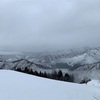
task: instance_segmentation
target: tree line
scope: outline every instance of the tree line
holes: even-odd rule
[[[25,73],[38,76],[41,77],[52,79],[63,81],[72,82],[74,82],[74,75],[70,75],[67,73],[63,74],[63,72],[61,70],[55,71],[50,72],[52,73],[47,73],[46,71],[44,72],[39,71],[41,72],[39,72],[35,70],[34,72],[32,69],[31,69],[27,67],[26,67],[22,70],[21,68],[17,68],[16,71]]]

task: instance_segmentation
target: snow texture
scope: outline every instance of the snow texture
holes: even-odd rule
[[[13,71],[5,70],[0,70],[0,100],[100,100],[100,87],[92,85],[91,84],[99,84],[98,81],[93,81],[89,82],[89,84],[78,84],[65,82],[52,80],[48,79],[42,78],[39,77],[26,74]]]

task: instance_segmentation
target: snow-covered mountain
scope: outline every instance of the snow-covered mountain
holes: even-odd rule
[[[83,70],[85,71],[86,69],[87,71],[98,70],[100,71],[100,62],[96,62],[96,63],[89,64],[81,65],[77,68],[74,70],[80,70],[78,71]]]
[[[53,63],[57,61],[63,60],[64,61],[67,57],[67,59],[70,58],[80,55],[84,54],[86,52],[92,48],[86,47],[82,48],[72,49],[66,50],[52,51],[53,52],[47,51],[49,52],[43,52],[39,53],[36,57],[38,60],[38,62],[45,63]]]
[[[22,71],[23,70],[26,68],[31,69],[29,70],[33,69],[31,70],[43,71],[51,69],[47,66],[46,66],[32,62],[26,59],[17,59],[19,60],[9,61],[0,61],[0,69],[4,69],[17,70],[19,67]]]
[[[51,51],[35,53],[31,52],[27,53],[25,52],[21,53],[17,53],[13,54],[15,53],[7,54],[1,54],[0,61],[0,68],[4,68],[8,69],[10,68],[14,69],[15,67],[17,68],[21,67],[21,68],[25,67],[38,68],[49,68],[53,69],[58,68],[62,69],[77,70],[82,70],[87,69],[91,70],[92,69],[99,70],[100,66],[99,61],[100,63],[100,48],[98,47],[99,48],[95,48],[83,47],[85,48],[80,48],[68,50]]]
[[[100,100],[100,81],[96,80],[93,80],[86,84],[78,84],[65,82],[52,80],[48,79],[46,79],[39,77],[26,74],[12,71],[4,70],[0,70],[0,100]]]
[[[46,64],[54,68],[62,68],[74,70],[74,69],[78,69],[80,66],[80,69],[84,68],[85,65],[85,67],[87,66],[90,68],[88,69],[92,69],[88,66],[93,66],[95,67],[93,68],[98,70],[100,66],[99,67],[100,57],[100,50],[99,46],[98,48],[92,48],[84,47],[86,48],[83,48],[79,49],[81,48],[68,50],[64,50],[53,52],[46,53],[42,53],[36,58],[38,58],[37,61],[39,63]]]
[[[93,48],[95,49],[91,49],[80,55],[75,56],[68,59],[67,60],[68,63],[73,64],[80,63],[81,65],[88,64],[92,64],[100,61],[100,48]]]

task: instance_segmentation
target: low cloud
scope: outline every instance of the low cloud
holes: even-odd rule
[[[88,0],[90,1],[85,0],[79,1],[81,0],[0,0],[0,48],[11,49],[11,50],[30,51],[53,50],[70,48],[88,46],[99,46],[100,41],[99,37],[100,37],[100,10],[100,1],[96,0]]]

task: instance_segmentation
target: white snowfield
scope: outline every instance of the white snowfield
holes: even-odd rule
[[[92,81],[87,84],[77,84],[65,82],[58,81],[42,78],[26,74],[13,71],[4,70],[0,70],[0,100],[100,100],[100,85],[99,81]]]

